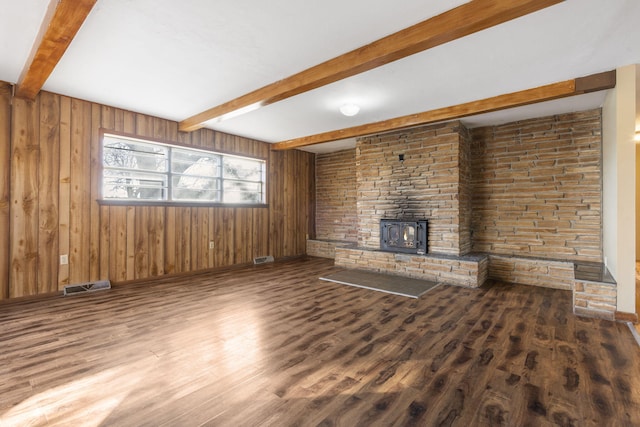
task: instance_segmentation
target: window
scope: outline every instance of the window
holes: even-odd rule
[[[158,143],[109,134],[104,134],[102,143],[103,155],[102,200],[151,202],[160,201],[182,203],[261,204],[265,203],[265,187],[266,165],[264,160],[231,155]]]

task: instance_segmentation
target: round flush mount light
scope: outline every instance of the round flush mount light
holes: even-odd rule
[[[354,104],[345,104],[340,107],[340,112],[344,115],[349,117],[354,116],[360,111],[360,107],[358,105]]]

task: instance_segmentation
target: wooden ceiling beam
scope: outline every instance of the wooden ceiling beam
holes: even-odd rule
[[[562,2],[563,0],[473,0],[460,6],[359,48],[222,104],[183,120],[179,125],[180,131],[192,131],[203,127],[203,123],[212,120],[220,121],[300,94],[370,70],[417,53],[469,35]]]
[[[47,13],[44,19],[27,63],[20,76],[15,95],[23,99],[33,100],[39,92],[65,52],[93,7],[97,0],[51,0]]]
[[[615,70],[583,77],[564,81],[534,88],[470,102],[372,123],[313,135],[276,143],[272,145],[271,150],[287,150],[327,142],[356,137],[386,132],[417,126],[458,119],[473,115],[497,111],[592,92],[613,88],[616,83],[616,75]]]

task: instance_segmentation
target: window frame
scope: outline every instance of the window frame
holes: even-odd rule
[[[99,205],[116,206],[155,206],[178,207],[217,207],[236,208],[240,207],[257,208],[267,208],[268,190],[269,165],[268,158],[220,150],[215,150],[208,147],[200,147],[157,138],[152,138],[126,133],[104,129],[99,129],[99,184],[97,201]],[[222,192],[224,184],[223,169],[224,157],[235,157],[243,159],[260,161],[264,163],[262,184],[263,190],[263,200],[259,203],[231,203],[207,201],[187,200],[181,200],[177,201],[169,200],[127,199],[105,198],[103,193],[104,189],[104,136],[112,136],[118,138],[129,139],[143,143],[167,146],[170,152],[172,147],[179,149],[184,149],[211,153],[220,157],[221,161],[220,187]],[[168,171],[164,173],[167,178],[167,198],[172,197],[172,180],[174,176],[171,171],[171,156],[168,156]]]

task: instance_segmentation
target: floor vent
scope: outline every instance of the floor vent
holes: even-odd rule
[[[73,295],[83,293],[109,289],[111,288],[110,281],[108,280],[102,280],[100,281],[91,282],[85,283],[72,285],[68,285],[64,287],[64,295]]]
[[[267,263],[274,262],[274,257],[272,256],[264,256],[260,257],[255,257],[253,261],[254,261],[254,264],[262,264]]]

